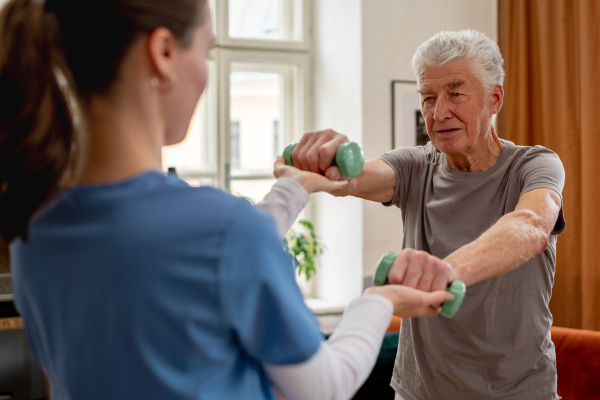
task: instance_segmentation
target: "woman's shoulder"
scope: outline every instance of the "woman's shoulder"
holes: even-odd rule
[[[225,229],[231,224],[233,219],[248,215],[244,218],[260,218],[261,214],[247,199],[235,196],[217,187],[209,186],[192,186],[182,179],[167,177],[158,172],[149,172],[130,180],[114,184],[82,187],[69,191],[59,205],[63,210],[59,213],[54,213],[62,218],[67,214],[87,215],[86,219],[103,220],[126,230],[135,229],[142,230],[149,226],[155,227],[167,232],[215,232]]]
[[[194,187],[188,186],[179,186],[177,187],[171,187],[165,195],[165,201],[171,211],[179,215],[184,219],[196,220],[199,219],[215,225],[220,221],[230,224],[232,219],[237,219],[252,220],[255,224],[264,217],[262,212],[255,207],[248,199],[234,195],[217,187],[207,186]]]

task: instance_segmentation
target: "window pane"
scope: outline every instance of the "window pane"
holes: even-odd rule
[[[276,156],[281,152],[282,142],[282,133],[280,128],[283,117],[281,104],[283,80],[280,73],[236,71],[231,73],[230,84],[230,155],[232,175],[241,174],[246,175],[271,173]]]
[[[270,190],[274,183],[275,183],[275,179],[262,179],[258,180],[231,180],[231,191],[233,195],[242,196],[248,198],[255,204],[261,201]]]
[[[302,8],[302,0],[229,0],[229,36],[236,38],[267,40],[298,41],[302,40],[301,24]]]

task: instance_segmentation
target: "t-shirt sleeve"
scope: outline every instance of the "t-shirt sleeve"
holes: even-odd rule
[[[562,191],[564,187],[565,179],[565,173],[563,165],[558,155],[550,150],[542,146],[535,146],[525,154],[521,171],[522,188],[520,196],[534,189],[545,188],[553,190],[561,197],[561,209],[552,234],[559,234],[563,232],[566,225],[563,212],[562,199]]]
[[[410,183],[416,180],[411,177],[420,174],[426,163],[427,157],[430,152],[429,146],[415,146],[413,147],[402,147],[386,152],[378,157],[388,164],[394,172],[396,180],[394,194],[392,200],[388,203],[382,203],[386,206],[395,205],[403,210],[406,200],[407,194],[410,189]]]
[[[244,204],[235,211],[232,225],[224,237],[222,262],[219,268],[219,276],[221,299],[225,316],[239,340],[242,347],[259,362],[274,364],[291,364],[305,361],[316,353],[323,338],[314,315],[306,306],[299,288],[296,283],[291,258],[284,250],[272,220],[248,204]]]

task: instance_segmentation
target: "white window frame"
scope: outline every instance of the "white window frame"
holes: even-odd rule
[[[216,17],[214,20],[215,30],[217,37],[217,46],[225,48],[257,49],[270,50],[297,51],[308,51],[310,48],[310,14],[311,0],[283,0],[284,9],[281,11],[289,18],[294,18],[294,16],[301,18],[301,24],[288,23],[283,26],[288,27],[292,26],[297,30],[291,34],[296,37],[300,36],[300,40],[294,41],[275,40],[247,39],[237,38],[229,36],[229,0],[211,0],[212,8]]]
[[[178,171],[180,177],[190,181],[212,181],[217,186],[229,191],[231,182],[230,159],[230,75],[233,63],[296,65],[298,71],[284,75],[284,88],[293,83],[293,90],[284,92],[282,113],[286,119],[281,127],[283,134],[283,147],[292,142],[298,140],[311,124],[312,118],[310,106],[311,85],[310,66],[310,18],[311,0],[293,1],[284,1],[283,4],[295,8],[292,13],[302,12],[302,38],[298,41],[287,41],[229,38],[229,0],[209,0],[213,12],[212,17],[217,40],[212,54],[213,60],[209,65],[209,78],[208,87],[204,94],[202,106],[202,130],[207,136],[202,140],[216,152],[216,171]],[[272,174],[243,177],[238,176],[234,179],[248,179],[273,178]],[[217,143],[211,143],[213,137],[211,132],[217,132]]]
[[[281,146],[283,150],[287,144],[297,141],[312,124],[311,101],[311,36],[310,27],[312,0],[287,0],[283,2],[284,6],[294,7],[293,13],[301,13],[302,38],[298,41],[287,41],[229,38],[229,0],[209,0],[211,6],[214,27],[217,40],[212,53],[213,60],[209,64],[209,78],[208,87],[204,94],[202,106],[202,133],[207,136],[202,139],[206,150],[203,156],[216,160],[215,170],[187,170],[177,171],[180,177],[191,182],[212,181],[214,185],[230,191],[232,178],[230,164],[231,149],[230,132],[231,127],[230,114],[230,74],[234,63],[265,64],[265,69],[256,68],[256,72],[282,72],[271,65],[295,66],[294,70],[283,73],[284,89],[282,96],[282,109],[283,120],[280,128],[283,133]],[[264,174],[253,174],[246,176],[233,176],[235,180],[273,179],[272,171]],[[311,220],[312,212],[307,208],[302,216]],[[213,132],[217,132],[216,143],[213,143]],[[290,27],[295,24],[283,24]]]
[[[272,68],[271,64],[278,64],[298,67],[294,70],[283,73],[284,87],[292,86],[292,90],[286,90],[283,94],[283,105],[282,112],[285,117],[281,128],[283,133],[284,147],[286,143],[291,143],[302,136],[310,122],[309,99],[310,76],[309,71],[309,54],[292,54],[284,52],[270,52],[249,50],[227,49],[218,49],[217,54],[219,68],[218,72],[219,78],[219,133],[220,147],[219,156],[222,169],[220,176],[220,182],[226,189],[230,188],[231,179],[268,179],[274,176],[270,173],[232,177],[230,167],[230,131],[231,127],[230,114],[230,76],[232,69],[232,64],[237,63],[257,64],[264,63],[264,67],[254,69],[259,72],[282,72]]]

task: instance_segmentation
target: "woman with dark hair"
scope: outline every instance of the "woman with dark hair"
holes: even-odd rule
[[[428,293],[393,285],[373,288],[350,304],[337,331],[324,343],[314,317],[306,307],[295,283],[291,260],[282,248],[280,235],[312,192],[342,187],[346,182],[333,182],[322,176],[284,165],[280,157],[274,170],[278,180],[261,209],[212,187],[195,188],[161,173],[161,147],[182,141],[207,79],[206,60],[215,41],[207,0],[11,0],[0,14],[0,90],[3,106],[0,115],[0,235],[10,243],[16,306],[22,316],[33,353],[51,381],[53,399],[242,399],[275,398],[274,385],[288,398],[350,398],[370,373],[391,315],[436,315],[435,306],[453,297],[443,291]]]

